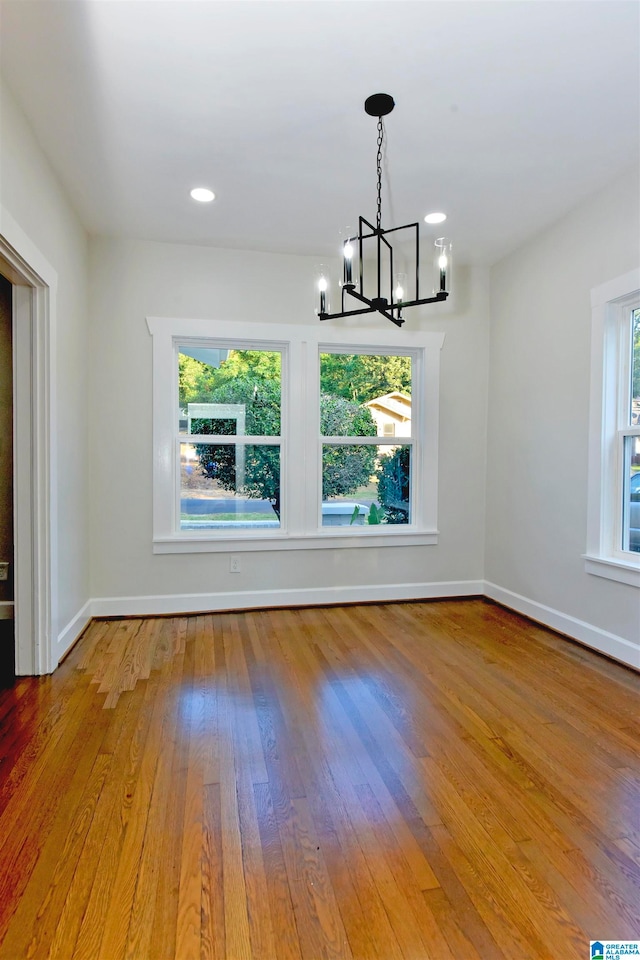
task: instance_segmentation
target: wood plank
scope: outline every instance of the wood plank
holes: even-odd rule
[[[201,960],[225,960],[228,956],[226,949],[225,914],[223,876],[222,828],[220,788],[218,783],[205,785],[203,806],[204,824],[202,859],[201,924]],[[283,948],[283,960],[288,960],[286,953]],[[269,893],[271,898],[271,887]]]
[[[178,649],[185,651],[185,667],[181,688],[182,705],[179,712],[180,722],[185,741],[180,747],[181,760],[186,764],[186,787],[181,830],[182,834],[175,942],[175,954],[186,960],[199,960],[201,939],[202,855],[204,823],[204,787],[203,778],[205,749],[204,702],[200,673],[196,668],[196,651],[201,647],[204,624],[204,617],[197,617],[195,636],[191,636],[187,645],[186,632],[179,631],[180,641]],[[203,660],[198,656],[198,668]]]
[[[105,781],[97,799],[95,811],[89,827],[60,918],[52,939],[50,951],[52,957],[58,957],[62,960],[70,956],[80,956],[76,946],[82,922],[86,912],[96,873],[96,866],[99,861],[121,787],[120,773],[126,768],[139,720],[139,713],[143,706],[145,690],[140,688],[128,697],[126,708],[116,722],[112,713],[109,717],[109,726],[101,745],[99,759],[103,759],[107,765]]]
[[[233,656],[233,641],[228,616],[216,617],[216,625],[220,632],[224,650],[224,662],[227,666],[224,680],[220,685],[219,695],[220,699],[219,723],[220,737],[220,796],[222,847],[222,864],[225,936],[227,953],[239,960],[252,960],[253,956],[247,902],[247,894],[242,856],[242,839],[236,782],[235,728],[237,706],[234,695],[234,678],[230,677],[228,665]]]
[[[158,771],[163,746],[171,741],[167,739],[175,708],[176,687],[170,684],[171,669],[165,663],[156,692],[156,696],[133,795],[122,797],[126,822],[117,856],[115,873],[104,921],[100,921],[102,936],[98,956],[104,960],[125,956],[133,907],[145,850],[145,840],[150,809],[158,776],[162,779],[162,771]],[[154,903],[158,864],[154,864],[149,855],[144,875],[149,877],[151,891],[147,901]],[[147,930],[141,930],[136,918],[132,935],[143,939],[147,934]],[[159,795],[156,790],[156,811],[160,803]]]

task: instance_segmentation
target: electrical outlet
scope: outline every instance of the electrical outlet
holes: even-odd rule
[[[9,566],[10,566],[9,562],[0,562],[0,581],[7,581],[9,574]]]
[[[229,569],[231,573],[241,573],[241,560],[239,556],[231,556],[230,559]]]

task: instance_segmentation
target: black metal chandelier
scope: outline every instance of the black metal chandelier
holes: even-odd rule
[[[378,312],[399,327],[404,323],[403,310],[410,307],[447,300],[449,289],[451,266],[451,243],[443,237],[435,241],[435,283],[432,297],[420,297],[420,247],[418,222],[386,229],[381,226],[382,163],[385,134],[383,118],[393,110],[395,103],[390,94],[378,93],[367,98],[364,105],[367,114],[378,118],[377,161],[377,214],[375,227],[360,215],[357,235],[344,237],[342,248],[341,311],[329,313],[329,280],[326,271],[322,268],[318,280],[320,307],[317,315],[321,321]],[[415,279],[413,285],[413,299],[409,298],[409,287],[405,273],[395,273],[394,250],[388,238],[391,233],[400,234],[398,239],[403,240],[402,231],[408,231],[414,249],[409,261],[415,264]],[[352,297],[364,306],[345,309],[345,295]],[[368,289],[376,294],[371,297],[365,296],[365,278],[368,283]],[[371,261],[375,256],[374,267],[371,271]],[[407,246],[406,241],[403,250],[406,257]],[[354,254],[357,249],[357,257],[354,265]],[[365,252],[370,256],[365,261]]]

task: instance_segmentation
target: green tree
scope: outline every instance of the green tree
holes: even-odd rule
[[[253,377],[260,380],[280,380],[281,372],[281,354],[276,351],[241,350],[231,350],[228,357],[220,366],[218,373],[218,382],[239,378]]]
[[[216,385],[216,369],[211,366],[184,354],[179,354],[179,405],[184,407],[191,402],[204,402]]]
[[[374,472],[377,448],[371,445],[323,445],[323,497],[345,496],[353,493],[360,487],[366,484]],[[339,396],[322,392],[320,399],[321,432],[323,436],[376,436],[376,426],[368,409]]]
[[[403,356],[392,356],[328,353],[322,354],[320,372],[321,388],[323,392],[341,396],[354,402],[362,403],[395,390],[411,395],[411,358]]]
[[[217,481],[223,489],[236,492],[247,497],[271,501],[275,514],[280,517],[280,451],[276,446],[248,445],[244,446],[244,469],[242,477],[238,476],[236,446],[231,444],[196,444],[196,452],[201,468],[207,476]],[[277,436],[280,432],[280,384],[278,379],[263,379],[253,374],[226,380],[208,395],[205,402],[225,404],[243,404],[245,408],[245,431],[248,436]],[[323,491],[325,496],[348,495],[367,482],[374,471],[376,448],[372,446],[333,446],[326,450],[323,467]],[[375,424],[368,410],[343,398],[322,394],[321,399],[321,429],[325,436],[373,436],[376,432]],[[201,434],[234,435],[236,428],[235,419],[206,419],[192,420],[192,432]]]
[[[199,403],[214,402],[213,394],[226,383],[237,378],[252,378],[265,381],[280,380],[281,354],[275,351],[246,351],[230,350],[227,359],[223,360],[218,367],[197,360],[185,354],[179,353],[179,405],[185,407],[190,403]]]
[[[385,511],[385,516],[388,523],[396,524],[408,522],[410,487],[410,449],[407,445],[398,448],[390,455],[382,457],[377,471],[378,483],[378,498]]]
[[[321,389],[323,393],[342,397],[355,403],[364,403],[374,397],[396,390],[411,394],[411,358],[402,356],[323,354],[321,360]],[[185,406],[190,402],[210,402],[214,391],[224,383],[237,378],[253,377],[266,380],[280,378],[281,356],[277,351],[231,350],[227,358],[217,368],[180,353],[179,366],[180,405]]]
[[[236,445],[231,443],[223,445],[196,444],[196,452],[201,467],[206,476],[216,480],[226,490],[236,492],[250,498],[264,499],[271,502],[276,515],[280,518],[280,447],[251,445],[244,446],[244,469],[240,477],[237,471],[238,461]],[[238,379],[229,379],[210,393],[205,402],[225,404],[243,404],[245,409],[245,434],[260,436],[272,436],[280,434],[280,381],[246,376]],[[236,431],[236,421],[227,419],[194,419],[191,428],[193,433],[227,435],[233,435]]]

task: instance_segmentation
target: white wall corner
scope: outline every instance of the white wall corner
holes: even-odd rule
[[[635,643],[590,624],[489,582],[485,580],[484,591],[485,596],[555,631],[579,642],[622,663],[640,671],[640,642]]]
[[[52,668],[55,669],[63,658],[69,651],[81,634],[93,616],[93,600],[88,600],[78,612],[63,629],[53,643],[53,663]]]

